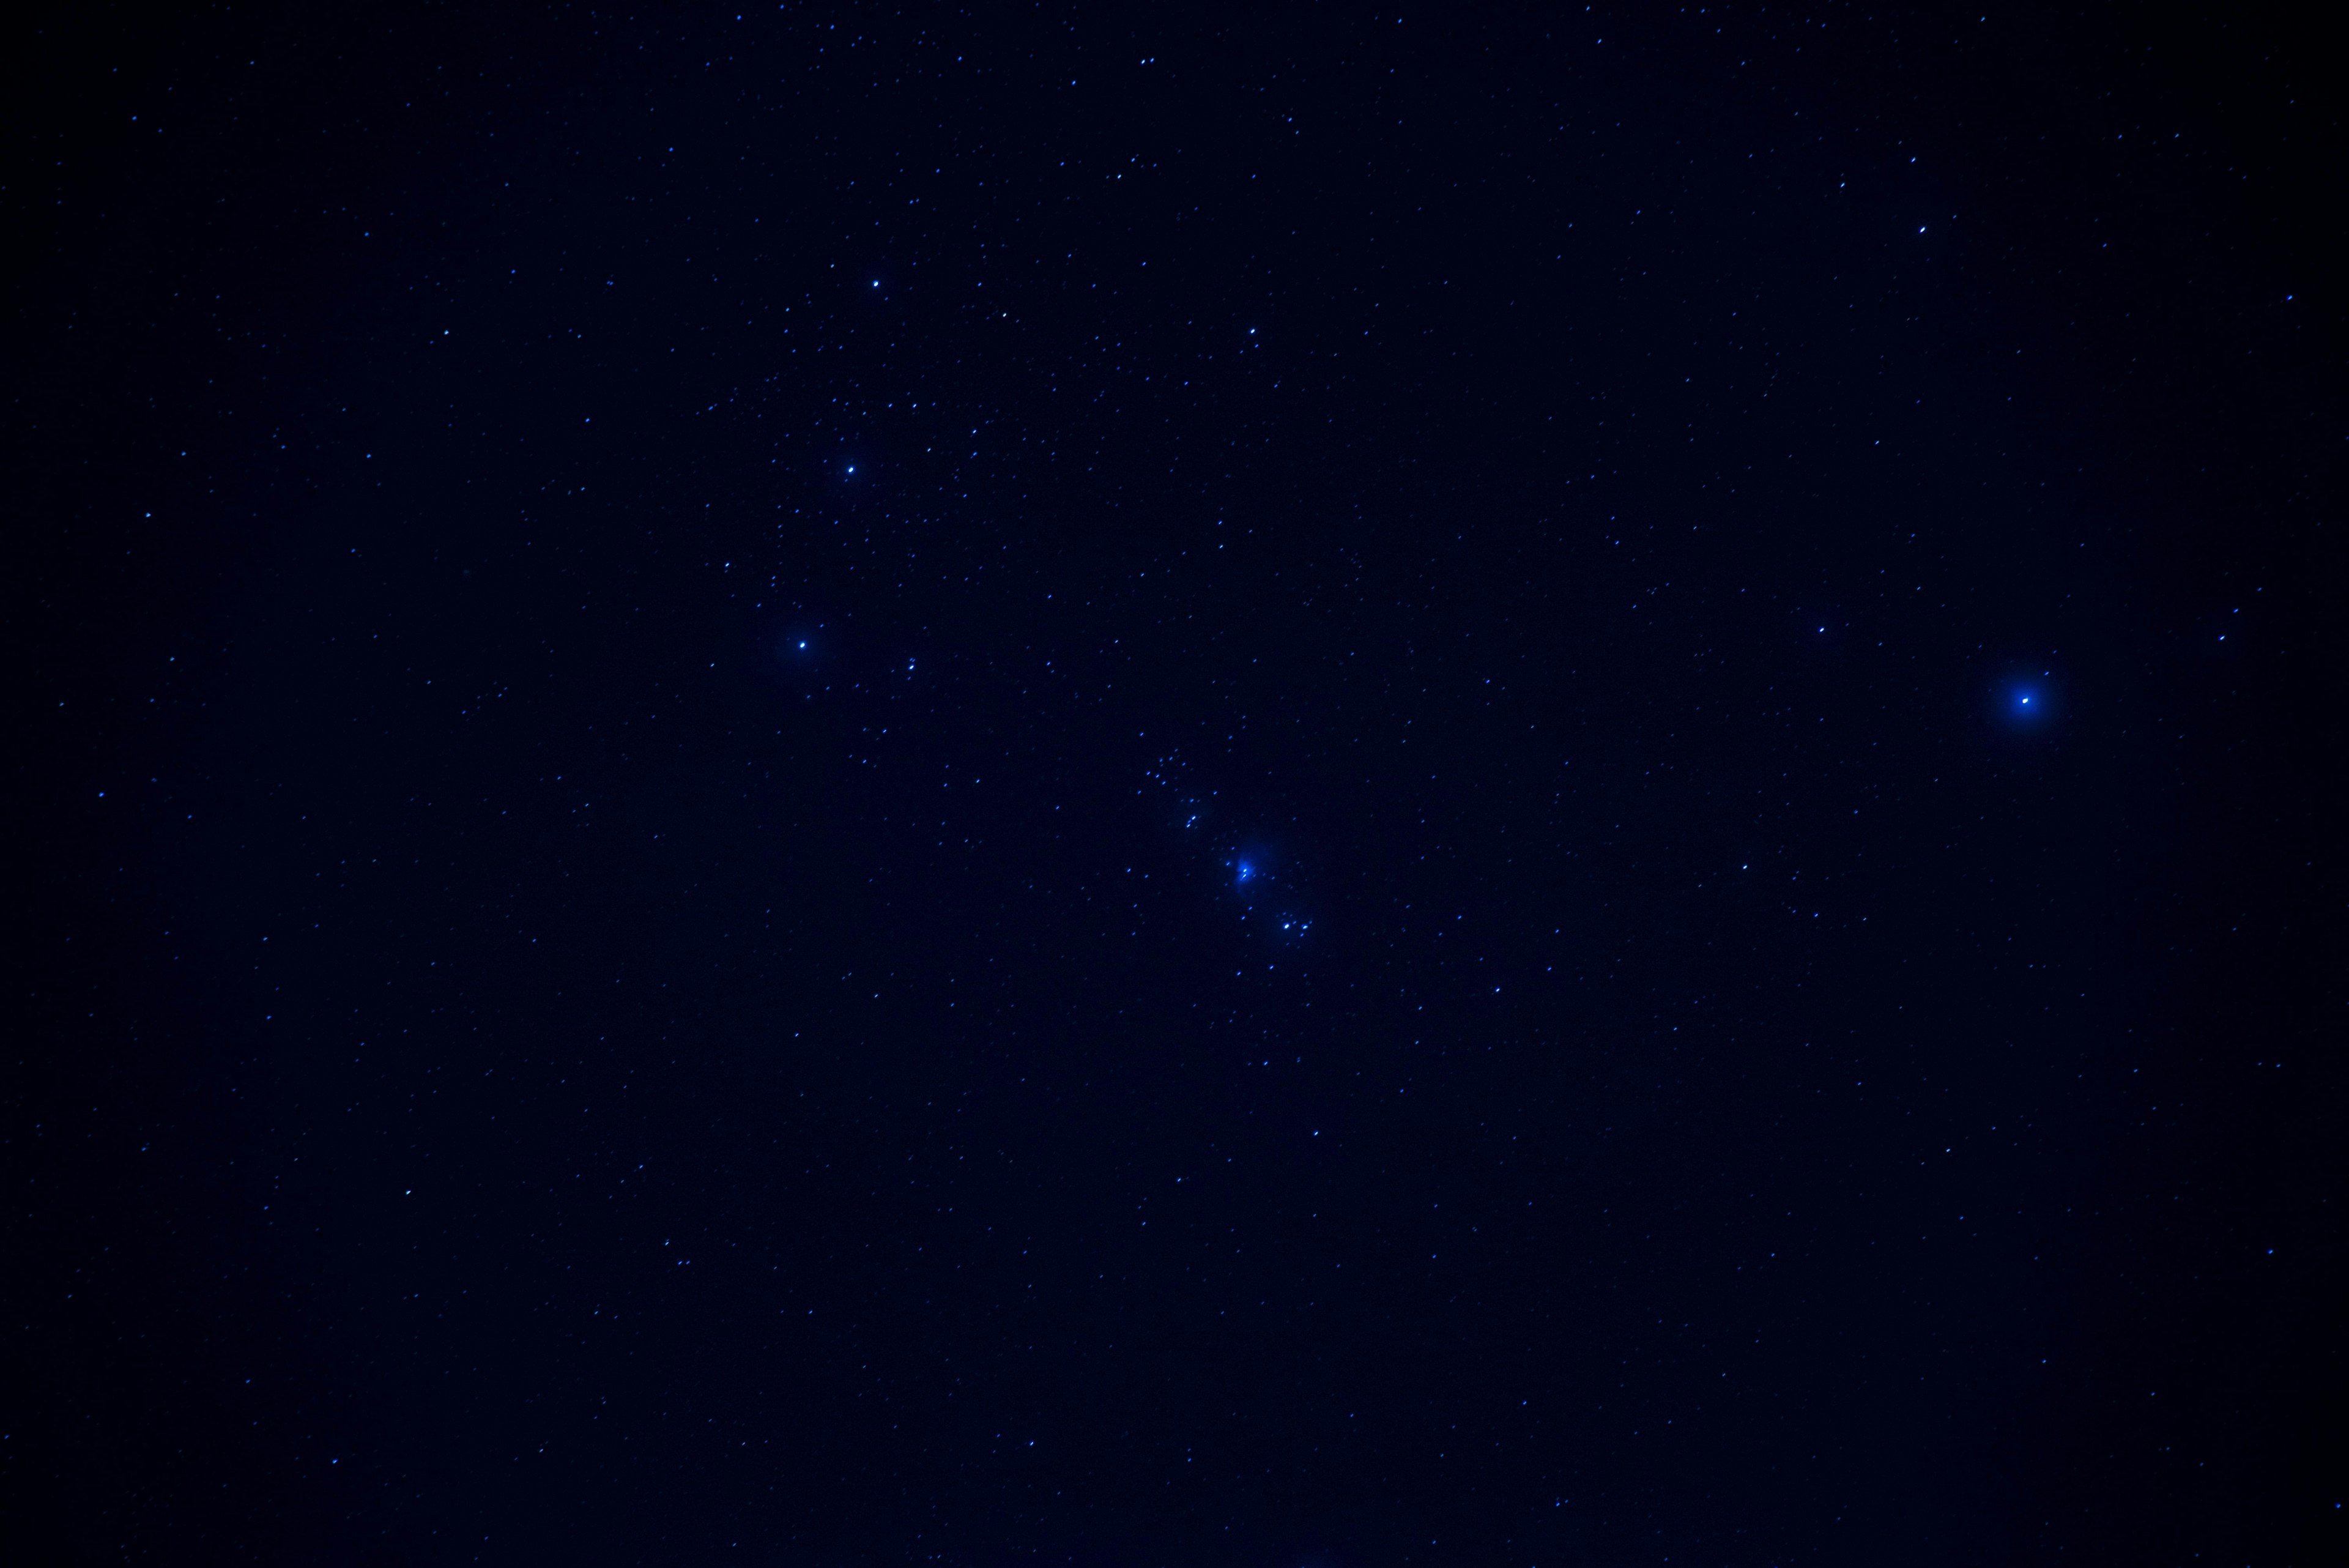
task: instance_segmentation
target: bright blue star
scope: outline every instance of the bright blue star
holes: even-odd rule
[[[2037,733],[2056,722],[2064,710],[2064,695],[2052,685],[2052,673],[2036,671],[2013,678],[1997,700],[1999,712],[2004,722],[2020,730]]]

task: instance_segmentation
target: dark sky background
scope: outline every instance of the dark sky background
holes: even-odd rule
[[[2343,1561],[2341,1228],[2340,58],[2282,7],[1131,8],[88,7],[8,23],[5,190],[14,878],[0,1515],[22,1561],[1092,1565],[2327,1563]]]

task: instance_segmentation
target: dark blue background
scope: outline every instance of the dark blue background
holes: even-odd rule
[[[21,924],[8,1079],[6,1528],[45,1560],[1230,1563],[2334,1562],[2342,1545],[2326,1417],[2338,1409],[2338,780],[2339,105],[2309,36],[2274,12],[1996,14],[1745,7],[1451,15],[784,8],[108,11],[11,25],[10,576]]]

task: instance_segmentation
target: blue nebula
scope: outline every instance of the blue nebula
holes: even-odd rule
[[[1229,846],[1222,859],[1226,895],[1245,929],[1257,937],[1292,944],[1307,940],[1319,918],[1299,883],[1294,854],[1288,846],[1257,837]]]
[[[1234,846],[1225,863],[1230,890],[1237,895],[1242,904],[1251,909],[1264,900],[1279,896],[1287,878],[1278,873],[1278,857],[1259,843]]]

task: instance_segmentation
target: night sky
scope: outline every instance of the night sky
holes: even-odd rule
[[[2342,1563],[2343,1352],[2342,223],[2338,54],[2286,8],[1484,7],[1103,8],[1054,3],[953,7],[84,7],[9,25],[5,175],[13,910],[5,1105],[0,1547],[20,1562],[1080,1564],[1079,1568]]]

